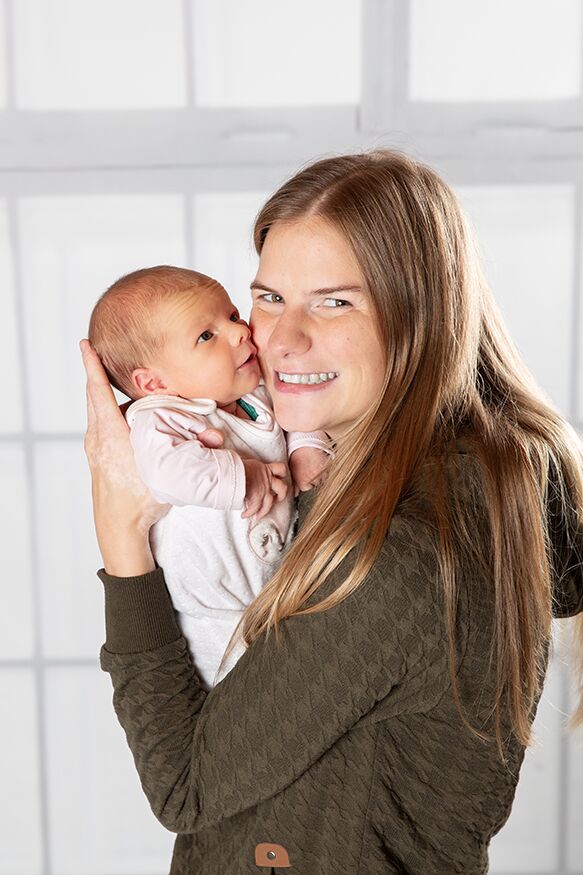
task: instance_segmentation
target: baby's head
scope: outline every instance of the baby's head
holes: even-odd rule
[[[221,285],[215,280],[198,272],[171,266],[159,266],[135,271],[117,280],[99,299],[91,315],[88,338],[100,357],[112,384],[132,399],[154,394],[167,394],[190,398],[210,398],[224,407],[257,387],[260,374],[255,349],[250,339],[250,331]]]

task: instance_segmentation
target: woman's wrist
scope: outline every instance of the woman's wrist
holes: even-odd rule
[[[123,531],[118,530],[114,533],[103,534],[99,540],[99,546],[103,561],[104,569],[109,575],[117,577],[132,577],[148,573],[155,570],[156,566],[149,543],[148,531],[144,533],[134,529]]]

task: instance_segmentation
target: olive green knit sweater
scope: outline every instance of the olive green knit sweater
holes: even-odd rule
[[[289,862],[288,871],[305,875],[354,875],[486,873],[488,842],[509,816],[524,749],[508,741],[504,764],[493,745],[480,740],[465,728],[454,705],[449,678],[446,637],[434,531],[428,517],[402,509],[394,518],[382,552],[365,582],[338,606],[318,614],[289,618],[282,623],[280,644],[272,634],[255,642],[221,683],[208,693],[201,688],[159,569],[142,577],[118,579],[99,572],[105,586],[107,638],[101,654],[102,666],[113,677],[115,710],[127,736],[144,790],[159,821],[177,835],[171,875],[237,875],[273,871]],[[462,570],[458,636],[459,688],[468,714],[481,725],[487,724],[493,682],[488,661],[492,622],[492,594],[489,580],[469,564]],[[565,575],[558,590],[556,612],[563,616],[583,610],[581,570],[559,535],[557,553]],[[474,467],[462,452],[454,460],[460,471]],[[316,594],[319,599],[339,582],[337,577]]]

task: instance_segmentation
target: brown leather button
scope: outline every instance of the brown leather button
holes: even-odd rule
[[[278,844],[270,843],[258,843],[255,848],[255,862],[257,866],[270,866],[273,868],[291,868],[291,865],[288,853],[284,847]]]

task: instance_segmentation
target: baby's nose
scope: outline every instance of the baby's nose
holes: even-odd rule
[[[241,322],[237,323],[233,323],[233,330],[231,335],[232,341],[235,345],[239,345],[243,342],[249,339],[250,335],[250,329],[245,323]]]

